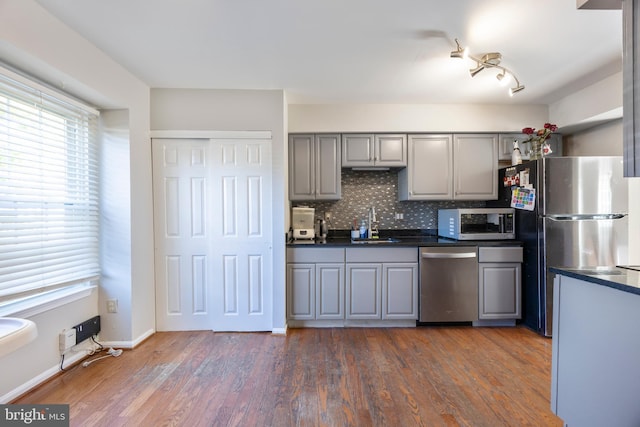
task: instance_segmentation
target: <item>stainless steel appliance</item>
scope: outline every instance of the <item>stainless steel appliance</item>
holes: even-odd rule
[[[300,240],[313,240],[315,237],[315,209],[306,207],[293,207],[292,210],[292,220],[291,218],[293,234],[293,239]]]
[[[469,246],[435,246],[435,247],[420,247],[420,295],[419,322],[472,322],[478,320],[478,274],[477,247]]]
[[[613,266],[628,263],[628,187],[623,175],[622,157],[556,157],[531,161],[499,171],[499,199],[496,206],[510,206],[514,184],[528,182],[536,191],[533,211],[516,209],[516,239],[522,241],[524,249],[523,278],[523,324],[543,335],[552,336],[553,274],[548,272],[548,267],[582,267]]]
[[[438,236],[459,240],[491,240],[514,239],[515,235],[514,223],[515,209],[511,208],[461,208],[457,209],[444,209],[438,210]]]

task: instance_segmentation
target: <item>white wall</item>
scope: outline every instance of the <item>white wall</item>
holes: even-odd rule
[[[622,117],[622,73],[619,72],[549,105],[549,118],[561,128],[569,126],[581,126],[585,128],[609,120],[617,119]]]
[[[131,257],[131,230],[130,226],[131,198],[131,180],[129,145],[129,110],[101,110],[101,140],[100,161],[101,167],[100,210],[101,214],[100,233],[100,246],[102,270],[101,274],[100,301],[99,311],[102,321],[101,339],[110,342],[119,342],[131,340],[130,331],[132,331],[132,278],[130,261]],[[107,313],[105,302],[110,299],[117,299],[118,313]],[[113,174],[114,169],[122,172]]]
[[[42,313],[28,317],[36,324],[38,336],[35,340],[11,353],[0,358],[0,403],[7,403],[23,394],[36,385],[59,372],[60,358],[58,342],[58,334],[65,328],[69,328],[82,322],[96,315],[98,303],[98,292],[94,290],[90,296],[81,299]],[[69,366],[69,360],[76,359],[88,353],[84,349],[91,349],[90,342],[85,341],[67,353],[65,367]]]
[[[277,331],[283,330],[286,324],[285,263],[285,239],[287,207],[286,191],[287,163],[285,100],[283,90],[208,90],[186,89],[151,89],[151,130],[202,130],[223,131],[264,130],[272,132],[273,178],[273,234],[273,319],[272,330]]]
[[[623,156],[622,131],[622,119],[616,119],[609,122],[595,126],[586,130],[577,132],[573,134],[564,136],[563,141],[563,147],[564,155],[569,156]]]
[[[442,105],[420,104],[358,104],[308,105],[294,104],[289,106],[289,132],[446,132],[518,132],[525,127],[540,128],[548,119],[548,110],[546,105],[521,106],[517,105]]]
[[[108,174],[130,173],[128,188],[113,188],[130,194],[130,204],[123,207],[121,229],[131,230],[128,238],[121,241],[112,241],[109,250],[131,255],[127,258],[121,258],[108,268],[121,270],[114,277],[126,277],[125,283],[110,281],[108,277],[101,283],[103,294],[118,295],[122,307],[130,306],[130,310],[121,312],[119,320],[113,326],[108,316],[103,321],[103,329],[122,339],[127,344],[135,343],[155,329],[153,275],[153,242],[151,180],[151,160],[149,134],[149,88],[118,64],[48,13],[35,0],[3,0],[0,4],[0,59],[56,87],[64,86],[64,90],[101,109],[110,108],[128,110],[128,147],[125,160],[130,166],[106,169]],[[0,360],[0,396],[41,374],[43,367],[54,368],[59,364],[58,349],[58,332],[97,314],[104,301],[97,302],[97,295],[43,314],[38,344],[47,347],[18,353],[23,357],[9,355]]]

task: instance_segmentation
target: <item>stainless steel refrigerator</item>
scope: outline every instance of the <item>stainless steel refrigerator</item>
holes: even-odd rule
[[[524,251],[523,276],[522,280],[523,310],[522,323],[543,335],[552,336],[553,274],[548,272],[548,267],[556,266],[567,267],[608,267],[628,263],[628,191],[627,182],[623,175],[622,157],[556,157],[530,161],[514,167],[499,169],[499,200],[488,205],[504,207],[511,205],[516,176],[522,180],[521,185],[527,179],[535,190],[534,210],[516,209],[516,239],[523,242]]]

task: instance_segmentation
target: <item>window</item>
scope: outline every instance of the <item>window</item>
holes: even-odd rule
[[[40,293],[96,278],[99,274],[99,225],[97,112],[67,97],[9,71],[0,69],[0,302]]]

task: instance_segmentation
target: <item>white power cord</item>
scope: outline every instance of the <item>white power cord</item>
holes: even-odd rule
[[[82,366],[87,368],[90,364],[94,362],[111,356],[116,357],[120,356],[121,355],[123,351],[122,349],[118,349],[116,350],[112,348],[109,348],[106,356],[99,357],[88,361],[83,362]]]

